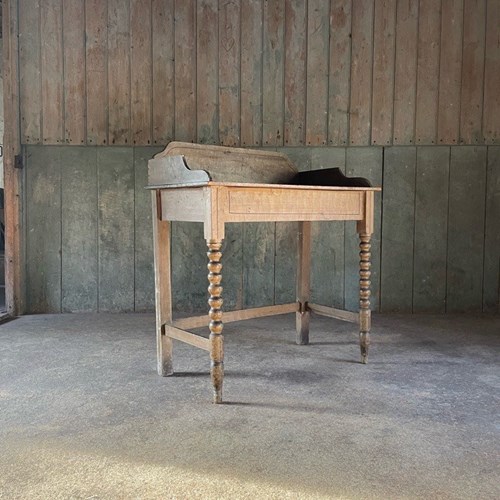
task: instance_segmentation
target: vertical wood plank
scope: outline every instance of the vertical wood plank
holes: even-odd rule
[[[151,19],[151,0],[131,0],[130,7],[130,28],[131,48],[130,52],[131,64],[131,127],[134,144],[143,145],[151,144],[152,140],[152,57],[151,34],[152,30]]]
[[[218,63],[218,34],[216,29],[218,21],[218,0],[201,0],[197,6],[197,143],[218,144],[218,117],[217,113],[218,105]]]
[[[263,51],[263,145],[274,146],[282,146],[284,123],[283,109],[284,49],[284,3],[279,0],[266,0],[264,4]]]
[[[459,137],[460,105],[461,72],[462,60],[463,4],[463,0],[442,0],[440,73],[439,84],[438,127],[438,140],[440,144],[457,144]]]
[[[487,144],[497,144],[500,138],[500,94],[498,90],[500,87],[500,45],[499,40],[500,12],[500,2],[493,0],[487,0],[486,42],[485,61],[484,103],[483,118],[483,133],[484,139]]]
[[[28,313],[57,313],[61,311],[61,176],[60,149],[53,146],[46,146],[27,150],[28,163],[26,170],[26,296],[26,308]]]
[[[486,6],[486,0],[464,0],[463,62],[461,88],[460,121],[460,142],[468,144],[482,143],[482,124],[483,102],[485,38]]]
[[[394,109],[393,140],[394,144],[414,144],[415,107],[416,87],[417,45],[418,5],[418,0],[400,0],[397,2],[396,33],[395,74],[394,93]]]
[[[97,175],[96,148],[92,147],[81,146],[61,148],[61,233],[62,244],[61,267],[61,312],[74,312],[89,311],[96,312],[98,308],[98,286],[97,219]]]
[[[152,0],[152,61],[153,85],[152,89],[153,107],[152,123],[153,129],[153,144],[164,145],[171,141],[174,136],[174,0]]]
[[[243,309],[243,224],[237,223],[225,224],[225,238],[222,249],[223,261],[224,303],[224,311]]]
[[[382,231],[381,254],[381,311],[386,312],[400,312],[411,313],[413,300],[413,260],[414,238],[415,194],[416,153],[415,147],[393,147],[385,149],[384,159]]]
[[[416,102],[416,125],[415,136],[417,144],[435,144],[437,140],[437,121],[440,49],[441,37],[441,3],[434,0],[420,0],[419,11],[418,56]]]
[[[192,142],[196,140],[196,68],[195,64],[196,58],[196,0],[175,0],[175,7],[175,120],[175,138],[178,140]]]
[[[500,146],[489,146],[487,153],[488,157],[487,162],[487,181],[485,221],[485,243],[483,281],[484,283],[483,300],[483,312],[500,312],[500,232],[498,229],[498,222],[500,219]]]
[[[328,117],[327,113],[328,105],[329,47],[329,3],[321,0],[309,0],[307,11],[307,68],[306,91],[306,141],[308,145],[327,144],[327,135]]]
[[[368,145],[370,141],[371,115],[372,64],[373,42],[373,10],[374,2],[369,0],[359,0],[352,3],[352,49],[351,72],[350,131],[350,143],[354,145]]]
[[[41,111],[42,100],[41,89],[40,18],[40,0],[19,0],[19,71],[20,103],[21,137],[21,142],[25,144],[39,143],[41,139]]]
[[[64,68],[64,124],[65,142],[71,144],[84,144],[86,140],[85,119],[85,72],[81,70],[85,65],[85,4],[79,0],[66,0],[63,4],[63,46]]]
[[[344,308],[344,223],[339,221],[312,222],[312,241],[311,296],[311,302],[338,308]],[[345,148],[322,148],[318,147],[311,150],[311,169],[318,169],[338,167],[345,173],[346,153]]]
[[[415,205],[415,220],[413,284],[413,312],[445,312],[446,288],[446,265],[447,243],[449,170],[450,147],[417,147],[417,163]]]
[[[275,230],[275,268],[274,273],[275,277],[274,290],[274,304],[284,304],[296,301],[296,292],[295,288],[297,271],[297,265],[295,257],[298,250],[297,241],[298,222],[277,222]]]
[[[241,4],[241,91],[241,146],[262,146],[262,73],[263,69],[262,62],[262,32],[263,28],[262,15],[263,11],[262,0],[249,0]]]
[[[346,223],[345,228],[345,308],[352,311],[359,311],[359,240],[356,230],[356,224]],[[346,148],[346,175],[351,176],[361,176],[369,179],[373,186],[381,186],[382,182],[383,154],[382,148],[376,147],[365,148],[361,147]],[[374,231],[371,241],[371,264],[371,310],[379,310],[380,276],[380,250],[381,228],[381,196],[377,193],[375,197]]]
[[[134,225],[134,265],[135,269],[134,278],[134,311],[154,311],[155,292],[154,283],[154,265],[152,227],[151,193],[144,188],[148,184],[147,174],[148,161],[163,148],[147,147],[135,147],[134,152]]]
[[[483,284],[484,242],[485,203],[486,183],[486,147],[459,146],[451,149],[450,168],[448,237],[447,270],[447,285],[446,308],[447,312],[453,312],[482,311]]]
[[[121,0],[108,0],[108,35],[107,39],[108,47],[109,125],[109,138],[110,144],[123,145],[131,143],[131,111],[130,107],[131,97],[130,93],[131,89],[130,77],[131,73],[130,48],[131,43],[130,34],[130,4]]]
[[[219,137],[221,145],[234,146],[239,145],[240,139],[240,85],[239,81],[240,73],[240,13],[239,2],[223,0],[219,0]]]
[[[87,101],[86,105],[87,127],[87,140],[89,144],[94,145],[107,144],[108,116],[107,73],[107,0],[86,0],[85,5],[86,33],[86,79]]]
[[[266,306],[273,304],[274,296],[274,272],[275,250],[275,223],[271,222],[267,223],[243,223],[243,308]]]
[[[374,22],[374,41],[372,107],[372,120],[371,141],[373,145],[384,145],[392,143],[392,129],[394,86],[395,29],[396,9],[396,0],[384,0],[375,3]]]
[[[133,149],[124,147],[97,149],[98,201],[98,241],[99,263],[99,311],[130,311],[134,309],[134,176]]]
[[[329,100],[328,137],[330,145],[346,145],[348,141],[349,130],[350,84],[351,52],[351,0],[332,0],[330,18],[330,58],[329,81]]]
[[[303,145],[305,141],[305,121],[306,113],[304,96],[306,92],[306,44],[307,10],[305,2],[298,0],[285,0],[285,32],[284,89],[284,145],[295,146]]]

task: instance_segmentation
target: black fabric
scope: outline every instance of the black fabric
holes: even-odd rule
[[[366,178],[358,177],[346,177],[339,168],[329,168],[327,169],[323,169],[299,172],[292,180],[291,184],[300,185],[332,186],[347,187],[371,187],[371,183]]]

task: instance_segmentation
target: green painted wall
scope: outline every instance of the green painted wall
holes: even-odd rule
[[[499,311],[500,253],[500,146],[402,146],[398,147],[311,147],[277,148],[290,156],[300,169],[340,166],[349,174],[367,176],[384,190],[376,202],[376,233],[373,239],[372,305],[375,310],[405,312],[424,312]],[[150,196],[146,190],[147,162],[159,149],[152,147],[108,147],[26,146],[25,151],[25,187],[26,304],[28,313],[83,311],[146,311],[154,308]],[[295,223],[249,223],[228,225],[223,257],[223,272],[225,307],[232,309],[293,301],[295,297]],[[354,223],[314,223],[312,293],[314,302],[352,310],[357,308],[358,264],[358,246]],[[206,310],[206,253],[201,224],[175,223],[173,227],[173,280],[175,309],[188,312]]]

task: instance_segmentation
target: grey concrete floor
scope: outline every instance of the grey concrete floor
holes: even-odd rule
[[[480,499],[500,498],[499,391],[500,316],[375,316],[369,365],[360,365],[354,325],[314,316],[311,326],[311,346],[294,345],[294,316],[288,315],[230,324],[225,327],[226,372],[223,405],[212,406],[207,353],[182,344],[175,344],[176,377],[161,378],[155,374],[154,315],[74,315],[25,316],[0,327],[0,499],[42,499],[215,498],[294,498],[403,499],[407,498]]]

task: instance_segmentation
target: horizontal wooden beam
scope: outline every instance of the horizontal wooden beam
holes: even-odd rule
[[[324,316],[330,317],[346,321],[355,323],[359,323],[359,314],[357,313],[329,307],[321,305],[308,303],[308,309],[314,313]]]
[[[298,303],[295,302],[287,304],[268,306],[235,311],[223,312],[223,322],[226,323],[261,317],[277,315],[295,312],[299,309]],[[200,327],[208,325],[209,319],[208,315],[203,315],[179,319],[174,321],[173,322],[173,326],[177,328],[188,329]]]
[[[165,335],[173,339],[178,340],[196,347],[200,348],[204,350],[209,351],[209,339],[194,334],[175,327],[170,325],[164,325]]]

